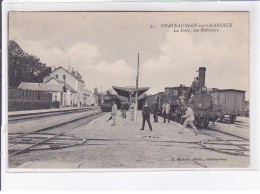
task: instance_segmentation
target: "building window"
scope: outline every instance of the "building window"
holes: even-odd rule
[[[63,75],[63,80],[67,79],[66,78],[66,75]]]
[[[58,79],[58,75],[56,75],[56,79]]]

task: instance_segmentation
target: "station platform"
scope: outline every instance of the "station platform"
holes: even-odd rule
[[[159,117],[158,123],[154,123],[151,114],[151,123],[154,131],[150,131],[146,122],[144,130],[140,130],[142,126],[142,116],[141,111],[137,111],[137,121],[131,121],[130,112],[127,112],[127,118],[123,119],[119,110],[117,114],[115,126],[111,126],[113,120],[107,121],[112,113],[108,113],[90,122],[79,127],[67,130],[65,134],[72,135],[86,139],[86,143],[81,146],[77,146],[64,149],[54,150],[47,150],[44,152],[34,152],[28,153],[29,160],[25,161],[24,155],[17,155],[16,161],[22,160],[18,168],[69,168],[90,169],[97,168],[101,170],[111,168],[169,168],[243,168],[248,167],[249,161],[249,157],[224,154],[208,149],[204,149],[199,142],[212,141],[216,141],[216,138],[202,133],[196,136],[193,134],[193,129],[189,128],[185,129],[183,134],[178,134],[182,126],[174,121],[163,123],[163,118]],[[238,127],[234,125],[227,125],[228,128],[234,127],[234,130]],[[221,122],[220,127],[224,126]]]
[[[127,118],[125,119],[122,118],[120,109],[117,114],[116,121],[116,125],[112,127],[112,120],[106,122],[112,114],[109,113],[89,123],[87,127],[88,131],[88,138],[108,138],[133,139],[143,139],[147,138],[151,139],[170,140],[177,139],[179,140],[183,138],[187,139],[200,139],[200,136],[195,136],[192,129],[185,129],[184,134],[178,134],[182,126],[177,123],[172,121],[163,123],[163,118],[159,117],[157,118],[159,119],[158,123],[155,123],[152,114],[150,120],[153,129],[151,132],[148,125],[146,121],[144,130],[140,130],[142,127],[142,115],[141,111],[137,111],[137,121],[132,121],[130,116],[130,112],[127,112]],[[193,138],[188,138],[190,136]]]

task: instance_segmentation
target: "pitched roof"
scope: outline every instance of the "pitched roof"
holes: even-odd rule
[[[66,90],[67,89],[69,90],[73,93],[77,93],[77,91],[75,90],[67,84],[65,83]],[[45,84],[51,80],[53,79],[57,81],[59,83],[63,85],[64,85],[64,82],[53,77],[52,77],[46,81]]]
[[[71,75],[76,79],[81,82],[83,83],[85,82],[74,75],[64,68],[64,67],[61,66],[55,69],[55,70],[50,73],[52,73],[61,68]]]
[[[63,92],[63,85],[57,84],[52,84],[36,83],[26,82],[22,82],[18,87],[19,89],[30,90],[45,91],[62,92]]]
[[[213,91],[211,92],[215,92],[228,91],[233,91],[242,92],[246,92],[246,91],[234,89],[218,89],[220,90]]]

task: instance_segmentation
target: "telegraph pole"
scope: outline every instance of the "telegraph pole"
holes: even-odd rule
[[[139,52],[138,55],[138,59],[137,70],[136,85],[136,93],[135,100],[136,104],[135,111],[135,121],[137,121],[137,117],[138,103],[138,86],[139,72]]]

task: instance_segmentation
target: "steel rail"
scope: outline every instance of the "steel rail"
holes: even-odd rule
[[[79,118],[64,122],[54,125],[43,128],[28,132],[18,135],[13,137],[13,136],[8,139],[10,140],[22,137],[26,135],[38,132],[46,131],[49,130],[59,127],[75,122],[89,117],[92,116],[103,113],[101,112],[97,112],[99,113],[95,113],[90,115],[84,116]]]
[[[59,124],[60,125],[55,125],[48,127],[32,131],[25,133],[20,134],[14,137],[9,138],[8,143],[9,141],[14,139],[14,140],[18,138],[23,137],[26,135],[30,135],[31,133],[31,135],[36,134],[39,132],[50,130],[55,128],[60,127],[64,125],[66,125],[80,120],[93,116],[103,113],[104,112],[98,112],[96,113],[82,117],[78,118],[74,120]],[[10,145],[8,148],[12,147],[19,144],[20,143],[17,143]],[[49,133],[46,134],[42,133],[41,133],[41,135],[53,135]],[[71,137],[69,134],[68,137]],[[84,138],[84,142],[86,141]],[[81,123],[80,126],[82,125]]]
[[[234,153],[226,151],[225,152],[225,147],[224,149],[212,148],[205,145],[206,142],[202,141],[197,143],[199,144],[197,145],[201,145],[204,149],[206,149],[219,152],[222,153],[233,155],[247,156],[249,156],[243,153],[245,152]],[[204,134],[205,135],[211,136],[211,137],[215,138],[220,141],[223,141],[229,144],[237,147],[242,149],[246,151],[250,151],[248,149],[238,144],[231,143],[230,141],[224,140],[220,138],[210,134],[203,132],[202,133],[200,128],[200,133]],[[210,128],[209,128],[210,130],[225,134],[231,136],[242,139],[246,141],[249,141],[249,139],[238,135],[236,134],[231,133],[218,130]],[[169,119],[172,121],[173,121],[173,119]],[[237,151],[241,151],[239,150],[237,149]]]
[[[50,139],[44,142],[42,142],[38,145],[46,145],[46,144],[51,146],[53,147],[47,148],[40,148],[36,149],[36,147],[35,149],[31,149],[31,151],[49,150],[52,149],[52,150],[55,149],[61,149],[75,146],[80,145],[86,142],[86,139],[82,138],[79,139],[82,141],[76,142],[71,142],[65,143],[55,142],[57,143],[53,142],[46,142],[49,141],[53,140],[51,139]],[[59,137],[60,136],[57,136],[53,138]],[[59,135],[61,136],[64,134]],[[26,143],[29,144],[29,142]],[[34,147],[36,146],[32,146]]]
[[[212,131],[214,131],[228,135],[239,138],[244,140],[249,141],[249,139],[245,137],[243,137],[239,135],[232,133],[219,130],[211,128],[208,128]],[[207,130],[205,129],[199,129],[202,130]]]
[[[61,135],[65,133],[66,132],[61,132],[63,133],[60,133],[51,137],[45,139],[30,146],[15,152],[13,152],[13,153],[8,155],[8,156],[12,156],[22,152],[24,152],[29,149],[33,147],[43,143],[56,137]]]
[[[235,153],[229,151],[225,151],[229,149],[221,148],[213,148],[206,146],[207,142],[205,140],[200,142],[199,141],[199,145],[200,145],[206,149],[219,152],[222,153],[228,154],[230,155],[234,155],[247,156],[249,155],[244,154],[243,150],[244,151],[249,151],[248,149],[244,147],[237,144],[233,144],[232,142],[224,140],[220,138],[210,134],[203,132],[199,132],[205,135],[207,135],[215,138],[219,140],[220,141],[222,141],[228,143],[230,145],[235,146],[241,149],[234,149]],[[240,150],[242,149],[243,151]],[[226,143],[225,145],[227,145]]]
[[[62,111],[48,112],[40,113],[36,113],[25,115],[9,116],[8,117],[8,122],[23,121],[23,120],[34,119],[45,117],[55,116],[67,114],[70,114],[84,112],[91,110],[93,110],[94,109],[86,108],[84,109],[68,110]]]

